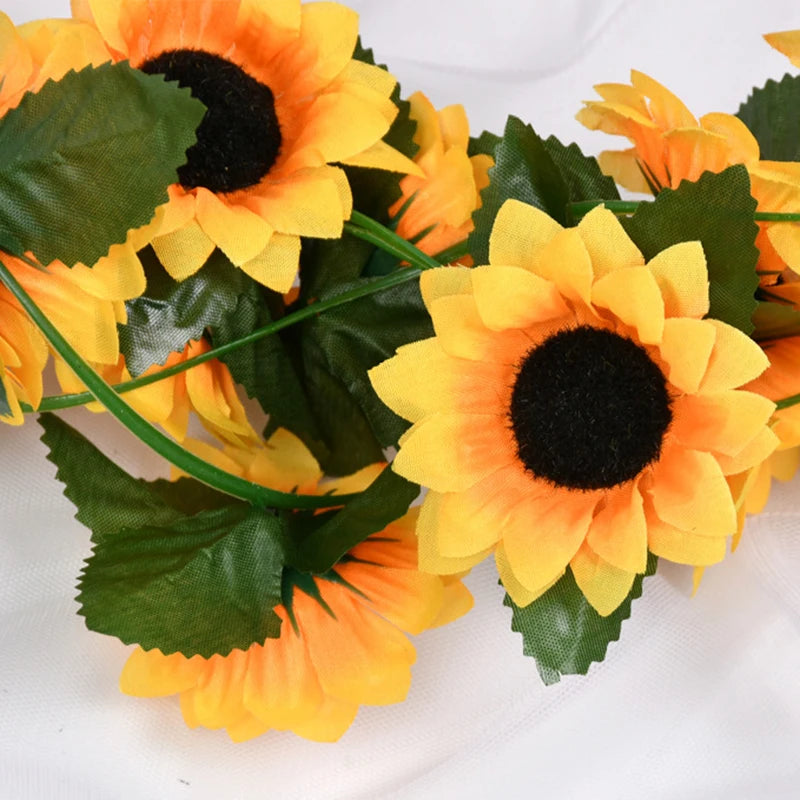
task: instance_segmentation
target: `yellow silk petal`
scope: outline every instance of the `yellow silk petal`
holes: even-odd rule
[[[646,264],[659,285],[664,301],[666,317],[688,317],[700,319],[708,313],[709,307],[708,289],[709,285],[705,256],[700,242],[684,242],[672,246],[659,253]]]
[[[391,172],[424,177],[424,172],[417,164],[381,139],[357,154],[341,159],[341,163],[351,166],[355,166],[373,169],[379,169]]]
[[[559,232],[563,230],[562,226],[541,210],[515,200],[507,200],[502,206],[495,219],[490,238],[489,259],[492,264],[519,266],[532,271],[537,261],[534,255]]]
[[[227,656],[215,655],[208,660],[205,670],[200,674],[192,694],[192,708],[195,722],[207,728],[218,729],[237,721],[243,714],[242,692],[249,661],[249,653],[234,649]]]
[[[731,457],[720,454],[716,455],[717,462],[725,475],[733,475],[748,469],[760,463],[770,456],[780,444],[780,440],[772,430],[765,428],[738,453]]]
[[[564,570],[581,545],[587,533],[597,499],[593,494],[572,493],[567,491],[554,491],[548,496],[536,496],[524,499],[511,510],[504,523],[502,544],[511,569],[519,582],[529,591],[534,592],[553,582]]]
[[[638,152],[634,147],[620,151],[602,151],[597,158],[599,165],[603,173],[614,178],[616,183],[633,192],[644,194],[651,194],[652,190],[643,174],[638,157]]]
[[[167,696],[189,689],[195,685],[198,677],[207,665],[207,661],[198,656],[190,659],[180,653],[165,656],[157,649],[146,651],[138,646],[129,657],[122,670],[119,683],[122,692],[129,695],[144,697],[152,697]]]
[[[666,149],[665,166],[669,174],[672,188],[677,188],[682,180],[696,181],[706,170],[717,173],[729,166],[729,144],[723,136],[697,128],[671,130],[664,134],[664,142]]]
[[[664,86],[646,74],[637,70],[631,70],[631,82],[634,88],[649,98],[649,113],[662,129],[679,128],[685,126],[697,126],[697,121],[682,101]]]
[[[788,57],[794,66],[800,66],[800,30],[787,30],[787,31],[765,34],[764,39],[774,48]]]
[[[424,271],[420,277],[420,289],[425,305],[429,310],[435,300],[453,295],[472,294],[471,270],[457,266],[455,267],[445,267]]]
[[[728,147],[728,165],[740,163],[748,164],[759,160],[760,154],[760,147],[755,137],[741,120],[732,115],[723,113],[707,113],[698,120],[703,128],[724,137]]]
[[[560,292],[567,298],[590,304],[594,277],[591,258],[578,230],[574,227],[558,231],[553,238],[538,250],[531,260],[531,271],[555,284]]]
[[[355,719],[358,709],[358,704],[335,698],[329,695],[325,695],[321,707],[315,715],[303,722],[297,723],[291,726],[292,731],[302,737],[317,742],[334,742],[340,739]]]
[[[475,301],[480,317],[488,329],[499,331],[514,328],[523,328],[535,323],[560,317],[570,312],[557,287],[553,283],[519,267],[493,265],[473,269],[471,274]]]
[[[264,251],[255,258],[241,265],[241,269],[256,281],[280,293],[287,293],[291,288],[298,273],[301,242],[298,236],[275,233]]]
[[[202,229],[197,222],[193,221],[186,226],[171,233],[153,238],[152,246],[165,269],[176,281],[181,281],[196,273],[205,263],[215,249],[215,243]]]
[[[607,616],[615,611],[630,593],[636,574],[635,572],[622,570],[606,561],[585,543],[570,561],[571,570],[578,586],[590,604],[600,616]]]
[[[693,393],[697,391],[706,372],[716,337],[716,329],[705,321],[689,318],[667,318],[664,323],[664,330],[660,347],[660,354],[668,366],[667,376],[669,381],[681,391]]]
[[[533,591],[524,586],[516,577],[509,563],[508,558],[501,542],[495,550],[495,562],[503,587],[516,605],[520,607],[524,607],[535,601],[556,584],[563,576],[563,571],[550,582]]]
[[[760,346],[744,333],[733,327],[717,320],[709,319],[708,323],[716,328],[716,339],[709,361],[708,367],[699,390],[705,393],[717,392],[736,388],[756,378],[769,367],[769,359]]]
[[[730,489],[717,460],[709,453],[670,447],[653,469],[653,485],[650,491],[654,508],[660,519],[676,528],[706,537],[724,537],[733,534],[736,529],[736,513]]]
[[[659,344],[662,340],[664,320],[664,304],[658,284],[650,271],[643,267],[627,267],[615,271],[606,275],[595,283],[592,289],[591,299],[593,304],[609,310],[620,320],[636,329],[640,342],[647,344]]]
[[[602,207],[596,207],[579,222],[578,230],[591,259],[594,274],[596,281],[619,269],[642,266],[645,262],[641,252],[630,239],[617,218],[611,211]]]
[[[648,547],[653,554],[677,563],[695,566],[708,566],[722,561],[726,555],[727,545],[727,539],[723,537],[713,537],[696,535],[688,531],[678,529],[658,519],[649,520],[648,529]]]
[[[393,463],[393,468],[398,474],[437,492],[463,491],[495,471],[512,462],[517,457],[504,417],[442,413],[429,415],[406,432],[400,442],[400,449]]]
[[[268,244],[274,230],[263,218],[243,206],[227,204],[210,191],[201,188],[197,190],[196,203],[197,222],[209,238],[218,246],[233,264],[239,265],[257,256]]]
[[[647,524],[644,512],[642,496],[634,482],[609,492],[606,499],[606,504],[596,515],[592,521],[587,536],[587,541],[594,554],[619,570],[632,573],[644,573],[647,563]]]

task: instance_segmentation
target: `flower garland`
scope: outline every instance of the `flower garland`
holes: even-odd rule
[[[546,684],[601,662],[662,559],[693,567],[695,582],[739,543],[747,516],[764,509],[773,479],[791,480],[800,466],[800,171],[797,159],[797,75],[755,89],[735,116],[714,112],[697,118],[672,92],[638,71],[629,84],[599,84],[576,118],[587,127],[627,139],[630,147],[590,157],[510,116],[503,134],[472,135],[462,107],[437,108],[419,91],[405,100],[395,80],[359,41],[357,15],[341,4],[283,0],[73,0],[71,18],[16,25],[0,15],[0,421],[20,426],[35,412],[58,477],[93,539],[76,598],[89,629],[138,645],[121,673],[123,692],[148,697],[177,694],[186,724],[224,730],[237,742],[277,729],[318,741],[335,741],[351,726],[359,707],[403,701],[416,653],[409,638],[468,613],[473,600],[460,579],[482,559],[493,557],[516,631]],[[172,480],[146,481],[129,475],[54,412],[77,405],[109,413],[173,466]],[[800,31],[767,35],[770,44],[800,64]],[[51,357],[63,394],[44,396],[44,374]],[[643,201],[622,200],[616,185],[652,196]],[[255,403],[267,417],[260,432]]]

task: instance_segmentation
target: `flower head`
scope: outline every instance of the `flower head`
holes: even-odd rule
[[[119,353],[117,324],[127,320],[123,301],[139,295],[145,287],[144,272],[135,252],[146,244],[150,226],[130,232],[126,242],[112,246],[108,255],[91,267],[80,264],[70,268],[57,261],[40,270],[8,255],[0,254],[0,259],[42,310],[83,357],[100,365],[116,364]],[[48,20],[31,23],[15,28],[7,16],[0,14],[0,117],[17,106],[26,92],[38,90],[49,79],[59,79],[70,70],[101,63],[107,59],[107,52],[97,32],[88,25],[71,21]],[[0,286],[0,376],[11,413],[1,418],[6,422],[21,423],[23,418],[19,404],[21,400],[37,408],[42,396],[42,374],[49,352],[43,337],[5,287]]]
[[[703,565],[721,561],[737,524],[735,504],[726,478],[761,462],[777,445],[767,425],[775,404],[761,396],[737,388],[763,372],[768,362],[760,348],[744,334],[722,322],[703,318],[709,309],[707,268],[700,243],[681,243],[661,252],[647,264],[612,213],[597,207],[575,228],[565,229],[540,210],[510,200],[499,210],[490,239],[490,264],[469,270],[454,268],[424,272],[420,284],[437,336],[401,348],[395,357],[370,371],[373,387],[388,406],[414,424],[402,438],[393,469],[428,488],[418,523],[421,568],[444,574],[467,569],[493,551],[504,586],[518,605],[528,605],[570,569],[588,600],[601,614],[610,614],[628,594],[636,574],[645,572],[647,552],[684,564]]]
[[[410,241],[416,241],[417,246],[429,255],[435,255],[466,239],[473,229],[472,214],[481,204],[480,191],[488,185],[488,171],[494,162],[492,157],[485,155],[468,156],[469,136],[469,125],[463,106],[452,105],[437,111],[425,95],[418,91],[409,98],[411,109],[410,116],[417,124],[414,140],[419,148],[414,160],[425,175],[409,175],[403,178],[400,185],[402,196],[390,209],[390,214],[396,215],[402,211],[396,230],[399,235]]]
[[[758,142],[741,120],[729,114],[709,113],[697,119],[673,93],[647,75],[634,70],[631,74],[631,84],[600,84],[594,87],[602,99],[587,102],[576,118],[590,129],[626,137],[634,147],[619,151],[604,151],[598,158],[602,169],[624,187],[637,192],[656,192],[663,188],[677,188],[682,180],[697,181],[704,171],[718,173],[733,165],[743,164],[749,172],[753,197],[758,201],[758,211],[777,212],[796,211],[800,204],[800,163],[761,160]],[[756,243],[761,253],[758,268],[763,275],[761,283],[776,284],[787,267],[800,269],[800,228],[792,223],[761,223]]]
[[[382,142],[398,110],[389,97],[396,82],[386,71],[352,59],[358,36],[357,14],[334,2],[300,4],[300,0],[195,0],[73,0],[73,15],[96,24],[115,60],[129,59],[133,66],[187,86],[209,108],[198,130],[198,140],[170,190],[154,249],[169,273],[179,281],[199,270],[216,247],[254,279],[282,293],[289,290],[297,273],[301,237],[338,238],[352,209],[352,197],[346,174],[332,162],[407,172],[417,170],[413,163]]]
[[[225,728],[233,740],[242,741],[272,730],[287,730],[316,741],[335,741],[349,728],[360,705],[384,705],[402,701],[407,693],[416,652],[405,634],[416,634],[459,617],[471,607],[471,596],[460,582],[422,573],[417,568],[417,548],[414,528],[416,513],[412,512],[352,549],[330,572],[316,577],[286,569],[283,580],[284,603],[275,609],[282,622],[280,637],[252,645],[247,651],[235,650],[226,656],[194,657],[136,649],[125,665],[119,684],[127,694],[152,697],[178,693],[184,718],[190,727]],[[224,454],[217,450],[215,462],[249,478],[271,478],[273,488],[313,490],[320,478],[319,467],[300,441],[287,431],[278,430],[264,446],[241,449],[227,447]],[[338,483],[324,485],[325,490],[346,491],[365,487],[381,468],[376,466]],[[212,448],[200,445],[200,451],[207,456]]]

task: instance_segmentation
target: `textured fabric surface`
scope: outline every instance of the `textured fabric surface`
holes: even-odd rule
[[[88,554],[89,532],[72,519],[74,509],[62,495],[33,421],[19,430],[0,426],[0,798],[87,800],[114,798],[376,798],[417,799],[507,797],[719,800],[798,797],[800,727],[800,483],[777,487],[765,515],[749,521],[740,550],[721,565],[708,570],[697,598],[690,600],[691,570],[663,565],[603,663],[592,668],[589,679],[572,677],[546,689],[522,651],[490,562],[467,579],[478,602],[466,619],[416,638],[418,657],[408,702],[395,707],[362,709],[352,729],[333,747],[275,733],[235,746],[221,732],[187,730],[174,699],[140,700],[120,694],[117,679],[130,649],[113,639],[87,632],[72,597],[81,562]],[[540,132],[576,141],[589,153],[617,144],[585,129],[572,119],[595,82],[626,81],[631,66],[647,72],[677,93],[695,113],[735,110],[753,86],[794,68],[761,40],[758,33],[800,26],[795,2],[746,3],[682,0],[670,3],[570,0],[559,5],[523,0],[355,0],[365,41],[397,73],[407,92],[422,88],[436,105],[464,102],[474,130],[502,129],[506,112],[529,119]],[[77,411],[67,415],[125,467],[152,477],[164,469],[110,420]],[[7,0],[3,8],[17,20],[67,13],[67,0]]]

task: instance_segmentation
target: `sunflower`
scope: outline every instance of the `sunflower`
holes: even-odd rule
[[[588,128],[628,138],[634,147],[625,150],[602,152],[598,158],[602,169],[624,187],[636,192],[652,193],[666,187],[677,188],[682,180],[697,181],[704,171],[718,173],[733,165],[744,164],[750,176],[752,196],[758,201],[758,211],[775,212],[796,211],[800,204],[800,163],[761,160],[758,142],[740,119],[724,113],[709,113],[697,119],[673,93],[647,75],[634,70],[631,74],[631,84],[600,84],[594,87],[603,100],[586,102],[576,118]],[[783,274],[787,267],[800,269],[800,228],[791,223],[762,223],[756,241],[760,254],[758,268],[762,275],[762,284],[774,284],[791,278]]]
[[[187,152],[188,163],[178,171],[179,182],[170,187],[169,197],[153,247],[168,272],[179,281],[199,270],[216,247],[256,281],[280,292],[288,292],[297,274],[301,237],[339,238],[352,209],[351,191],[344,171],[331,162],[405,172],[418,171],[414,164],[382,141],[398,111],[390,97],[396,82],[385,70],[352,59],[358,35],[358,15],[335,2],[301,4],[298,0],[73,0],[73,15],[96,25],[116,60],[126,60],[147,73],[162,74],[189,89],[209,108],[198,130],[198,143]]]
[[[258,434],[252,429],[228,368],[220,361],[213,359],[185,371],[124,394],[125,400],[146,419],[160,425],[177,440],[182,442],[186,438],[190,415],[193,410],[205,428],[222,441],[242,446],[246,443],[259,441]],[[189,341],[182,351],[171,353],[162,366],[153,365],[142,374],[148,376],[165,368],[171,367],[209,351],[211,345],[204,339]],[[108,383],[115,384],[131,380],[131,376],[126,367],[124,357],[120,355],[113,365],[93,365]],[[64,392],[73,393],[85,391],[83,384],[61,360],[56,360],[56,373]],[[96,402],[87,406],[92,411],[103,412],[105,408]]]
[[[129,232],[127,241],[113,246],[107,255],[90,268],[82,263],[70,269],[57,261],[38,269],[8,255],[0,254],[0,259],[79,353],[86,359],[102,365],[114,364],[119,356],[117,323],[127,320],[123,301],[139,295],[145,287],[145,276],[135,250],[145,244],[152,226]],[[89,26],[71,21],[40,21],[15,28],[7,15],[0,14],[0,117],[17,106],[26,92],[38,90],[49,79],[60,79],[67,71],[107,61],[107,52],[97,32]],[[42,335],[24,313],[15,298],[4,286],[0,286],[0,376],[9,406],[9,414],[1,417],[3,421],[19,424],[24,420],[19,404],[22,400],[35,408],[42,398],[42,371],[48,359],[48,348]]]
[[[280,637],[223,655],[186,657],[178,653],[166,657],[158,650],[134,650],[123,670],[120,683],[123,693],[148,697],[178,694],[184,718],[189,727],[225,728],[233,741],[247,740],[271,729],[288,730],[315,741],[335,741],[352,723],[360,705],[384,705],[402,701],[407,693],[416,651],[404,633],[416,634],[459,617],[471,608],[472,598],[462,583],[419,572],[418,567],[414,511],[352,549],[327,575],[312,576],[285,570],[283,581],[284,603],[275,609],[282,622]],[[265,445],[243,449],[227,446],[225,452],[194,442],[195,447],[206,457],[240,475],[269,481],[270,487],[287,490],[315,491],[321,475],[318,465],[301,441],[286,430],[277,430]],[[377,465],[342,481],[324,484],[325,491],[345,492],[364,488],[381,468]]]
[[[418,91],[409,98],[411,107],[410,116],[417,124],[414,140],[419,148],[414,160],[425,175],[408,175],[399,183],[403,196],[389,209],[392,216],[400,215],[396,230],[400,236],[415,243],[426,254],[435,255],[466,239],[473,230],[472,213],[481,206],[480,191],[489,184],[488,171],[494,164],[493,157],[486,155],[469,156],[469,123],[462,105],[452,105],[437,111],[425,95]]]
[[[400,474],[429,488],[419,518],[420,567],[442,575],[468,569],[493,551],[505,587],[517,605],[528,605],[562,577],[568,565],[587,599],[600,614],[610,614],[628,594],[636,574],[645,572],[647,552],[681,563],[704,566],[721,560],[736,526],[736,509],[725,475],[740,473],[766,458],[777,444],[767,425],[775,404],[762,396],[736,389],[765,370],[767,357],[751,339],[725,323],[703,318],[709,309],[707,269],[699,242],[678,243],[646,263],[613,214],[604,208],[593,209],[576,228],[565,229],[540,210],[510,199],[501,208],[491,233],[489,266],[432,270],[423,274],[420,286],[437,335],[398,349],[397,355],[369,372],[375,390],[387,405],[414,425],[402,436],[393,467]]]

